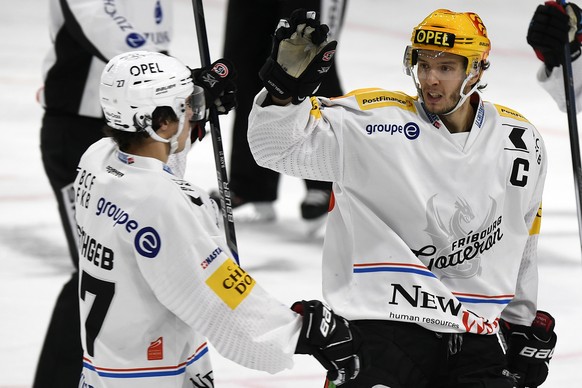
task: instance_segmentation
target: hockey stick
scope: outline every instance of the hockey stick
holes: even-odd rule
[[[563,73],[565,93],[566,106],[568,121],[569,132],[573,169],[577,209],[577,216],[578,220],[580,245],[582,252],[582,211],[581,207],[582,203],[582,170],[577,120],[576,115],[576,105],[573,81],[573,75],[569,42],[564,45],[563,64]],[[557,0],[564,8],[567,4],[565,0]]]
[[[209,119],[211,136],[213,142],[214,156],[217,175],[218,187],[221,200],[221,207],[227,243],[237,263],[239,263],[238,252],[235,233],[234,221],[232,213],[231,199],[227,176],[226,166],[218,115],[216,108],[211,105]],[[200,56],[202,66],[206,67],[211,64],[209,47],[204,14],[202,0],[192,0],[193,10]]]

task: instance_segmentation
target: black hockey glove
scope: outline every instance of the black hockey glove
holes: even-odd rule
[[[527,37],[527,41],[533,48],[538,58],[543,61],[549,71],[562,64],[565,44],[569,42],[572,61],[581,56],[580,44],[582,37],[581,10],[576,4],[569,3],[564,7],[555,1],[548,1],[544,4],[538,6],[533,16],[528,29]]]
[[[549,363],[553,355],[557,337],[554,331],[555,322],[553,317],[549,313],[542,311],[538,311],[534,320],[530,327],[521,325],[517,325],[501,320],[501,330],[508,346],[507,353],[507,374],[516,380],[518,388],[532,388],[537,387],[543,383],[546,379],[549,371]]]
[[[237,106],[236,94],[237,88],[234,81],[236,78],[236,71],[232,63],[223,57],[207,67],[199,69],[191,69],[192,74],[192,78],[195,84],[205,88],[206,107],[215,106],[218,114],[226,114]]]
[[[272,96],[282,100],[292,97],[292,102],[296,104],[302,101],[307,97],[312,95],[317,90],[323,79],[333,65],[335,50],[338,42],[328,40],[329,26],[320,23],[315,12],[299,9],[294,11],[288,19],[281,19],[274,34],[271,55],[260,70],[259,75],[265,87]]]
[[[188,100],[192,113],[190,120],[191,131],[190,136],[191,142],[193,145],[196,140],[202,141],[206,134],[206,130],[205,125],[208,118],[208,112],[206,108],[206,94],[205,89],[198,85],[194,85],[194,89]]]
[[[292,305],[291,309],[303,316],[303,323],[295,353],[313,355],[323,366],[327,371],[327,378],[337,386],[357,377],[360,370],[360,358],[358,354],[361,344],[360,335],[356,328],[345,319],[337,315],[325,304],[317,300],[296,302]]]

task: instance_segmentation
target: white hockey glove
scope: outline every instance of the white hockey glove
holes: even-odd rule
[[[506,374],[512,377],[516,382],[518,388],[534,388],[539,386],[546,380],[549,370],[549,363],[553,355],[555,346],[557,341],[557,337],[554,331],[555,321],[553,317],[548,313],[543,311],[538,311],[534,320],[531,326],[515,325],[501,319],[500,328],[507,344],[507,360],[508,364]]]
[[[274,34],[271,54],[261,69],[259,75],[265,87],[273,97],[284,100],[292,97],[292,103],[297,104],[315,92],[321,83],[323,78],[329,71],[333,65],[334,57],[337,41],[328,41],[328,35],[329,29],[327,25],[320,23],[315,12],[299,9],[294,11],[288,19],[281,19]]]
[[[361,340],[358,330],[341,316],[337,315],[325,304],[316,300],[310,301],[298,301],[292,305],[291,309],[303,316],[303,323],[295,353],[313,355],[323,366],[327,371],[327,378],[337,386],[357,377],[360,370],[360,358],[358,354],[361,346]]]

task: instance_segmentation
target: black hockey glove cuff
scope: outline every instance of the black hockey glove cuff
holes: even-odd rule
[[[532,46],[538,58],[544,62],[549,71],[558,66],[563,62],[564,49],[565,44],[569,42],[571,56],[573,61],[580,56],[580,41],[582,40],[581,19],[581,12],[579,7],[575,4],[571,3],[567,4],[565,8],[555,1],[548,1],[544,4],[538,6],[531,20],[527,35],[527,42]]]
[[[195,84],[203,87],[205,91],[206,103],[207,108],[215,105],[218,114],[225,114],[237,107],[237,103],[236,96],[237,88],[234,81],[237,75],[236,71],[233,65],[229,60],[222,58],[207,67],[199,69],[191,69],[192,73],[192,78]]]
[[[546,380],[549,370],[549,363],[553,355],[557,337],[554,331],[555,321],[553,317],[548,313],[543,311],[538,311],[534,320],[531,326],[517,325],[501,320],[501,330],[508,347],[507,352],[507,373],[517,381],[517,388],[532,387],[536,387],[542,384]]]
[[[295,105],[315,93],[322,81],[333,65],[337,42],[328,40],[329,26],[320,23],[315,12],[299,9],[294,11],[288,19],[281,19],[273,37],[273,45],[270,57],[259,71],[259,75],[265,87],[274,97],[284,100],[292,97],[292,101]]]
[[[313,355],[323,366],[327,371],[327,378],[337,386],[357,377],[360,370],[360,358],[358,354],[361,346],[361,340],[358,330],[341,316],[337,315],[325,304],[317,300],[296,302],[292,305],[291,309],[303,316],[303,323],[295,353]]]

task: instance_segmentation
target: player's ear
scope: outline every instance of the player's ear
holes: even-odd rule
[[[166,139],[168,139],[176,133],[178,129],[177,128],[173,128],[171,124],[173,123],[173,121],[167,118],[163,118],[165,119],[160,119],[158,123],[159,127],[156,131],[157,134],[162,137]]]

